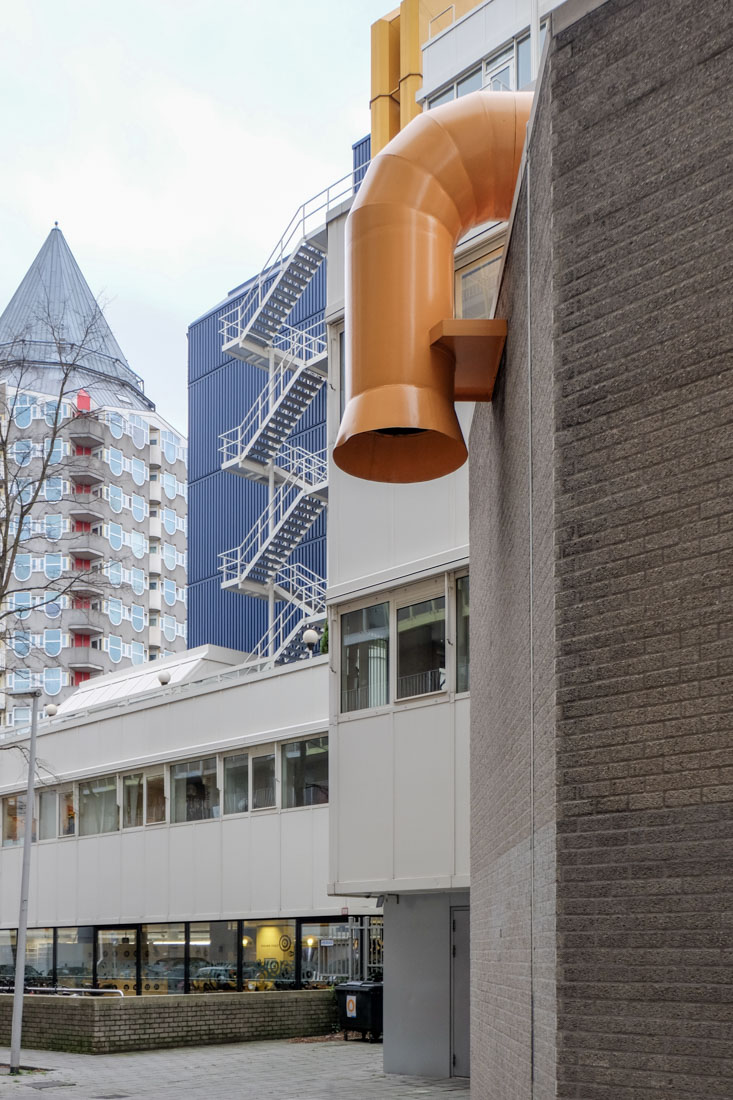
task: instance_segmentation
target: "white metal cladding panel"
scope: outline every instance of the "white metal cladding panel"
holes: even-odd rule
[[[452,706],[426,706],[395,711],[394,719],[394,873],[396,878],[403,879],[453,875],[454,823],[453,745],[454,741]]]
[[[407,573],[415,570],[415,563],[424,559],[442,556],[449,560],[455,549],[467,546],[469,540],[468,509],[468,463],[452,474],[434,481],[407,485],[377,484],[354,478],[342,472],[331,463],[330,470],[328,561],[329,587],[344,586],[358,588],[362,579],[404,565]],[[459,407],[459,419],[467,439],[473,405]]]
[[[468,876],[470,872],[470,701],[467,697],[456,701],[455,706],[454,787],[455,811],[454,860],[455,875]]]
[[[249,912],[252,904],[252,895],[250,869],[250,840],[251,834],[250,817],[223,817],[221,832],[222,889],[222,915],[237,916]]]
[[[252,895],[254,900],[253,911],[277,914],[280,908],[280,814],[266,812],[259,814],[253,813],[251,824],[251,843],[249,855]]]
[[[333,907],[339,900],[328,896],[326,892],[326,888],[329,877],[329,812],[325,807],[314,811],[311,815],[312,839],[312,872],[313,894],[312,907],[314,912],[321,910],[325,911]]]
[[[295,911],[300,910],[311,911],[313,906],[313,819],[320,811],[310,809],[303,812],[287,812],[281,815],[280,862],[280,893],[282,909]]]
[[[143,913],[151,920],[157,919],[164,920],[171,913],[169,899],[171,873],[169,847],[169,828],[165,826],[157,826],[153,828],[146,828],[142,834],[144,839],[143,859],[136,873],[141,882],[139,888],[143,902],[137,913]]]
[[[145,858],[146,838],[142,830],[127,830],[122,833],[120,848],[120,873],[122,884],[120,896],[120,920],[138,920],[141,912],[154,910],[146,904],[142,909],[146,881],[145,868]]]
[[[338,751],[337,776],[331,787],[332,811],[336,816],[338,863],[335,879],[342,882],[389,879],[393,872],[393,819],[394,811],[392,718],[389,714],[342,723],[338,728]]]

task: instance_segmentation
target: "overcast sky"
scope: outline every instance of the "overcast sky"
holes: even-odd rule
[[[64,0],[4,0],[0,42],[0,100],[4,104],[0,191],[0,313],[57,220],[93,292],[107,301],[107,317],[124,352],[162,414],[183,430],[186,416],[186,326],[260,268],[299,204],[350,170],[351,144],[369,131],[369,25],[391,8],[388,0]]]

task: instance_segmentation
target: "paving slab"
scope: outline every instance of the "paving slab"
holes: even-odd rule
[[[207,1100],[419,1100],[437,1100],[451,1094],[455,1100],[471,1100],[468,1082],[461,1079],[434,1080],[383,1073],[382,1046],[342,1041],[295,1043],[284,1040],[94,1056],[22,1049],[22,1065],[44,1067],[44,1072],[0,1077],[0,1100],[31,1098],[41,1095],[47,1100],[129,1100],[178,1100],[182,1097],[205,1096]],[[0,1062],[9,1060],[9,1050],[0,1046]]]

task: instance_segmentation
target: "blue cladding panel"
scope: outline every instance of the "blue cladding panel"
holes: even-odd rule
[[[266,631],[267,602],[221,589],[217,555],[240,544],[266,505],[266,487],[220,470],[219,434],[239,425],[266,382],[266,372],[221,353],[221,317],[241,299],[235,297],[194,323],[189,330],[189,574],[188,643],[190,647],[210,643],[249,652]],[[326,388],[325,384],[293,430],[290,442],[314,452],[326,446]],[[326,296],[326,265],[325,260],[287,319],[290,324],[308,328],[322,319]],[[291,559],[322,575],[326,576],[326,511],[322,512]]]
[[[361,183],[371,158],[371,135],[367,135],[352,146],[352,165],[355,186]]]

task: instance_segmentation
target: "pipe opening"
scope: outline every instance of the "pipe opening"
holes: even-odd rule
[[[388,427],[388,428],[377,429],[377,434],[387,436],[404,436],[422,434],[428,429],[412,427]]]

